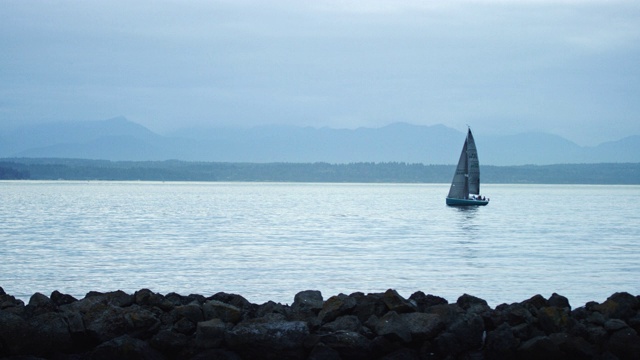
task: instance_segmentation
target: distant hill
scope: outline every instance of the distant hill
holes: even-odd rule
[[[152,181],[249,181],[272,182],[342,182],[383,183],[449,183],[455,170],[455,165],[435,165],[413,164],[399,162],[334,164],[320,162],[310,163],[240,163],[165,161],[119,161],[41,158],[0,158],[0,180],[108,180],[131,181],[141,180]],[[481,166],[483,184],[495,183],[578,184],[640,184],[640,163],[593,164],[537,165],[511,166]]]
[[[91,122],[61,122],[30,126],[0,133],[0,157],[100,159],[118,161],[155,161],[173,159],[188,161],[270,163],[275,162],[307,163],[322,162],[339,164],[361,162],[398,162],[432,164],[453,164],[457,161],[465,134],[442,125],[422,126],[398,123],[379,128],[340,129],[285,126],[264,126],[245,129],[237,128],[186,128],[163,136],[122,117]],[[562,137],[543,133],[527,133],[508,136],[476,136],[481,165],[534,165],[580,163],[613,163],[640,162],[640,136],[633,136],[617,141],[604,143],[594,147],[582,147]]]

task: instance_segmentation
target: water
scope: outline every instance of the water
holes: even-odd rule
[[[391,287],[407,298],[415,291],[441,296],[452,302],[465,292],[487,300],[491,306],[522,301],[538,293],[548,298],[554,291],[568,297],[574,308],[592,300],[601,302],[618,290],[640,295],[640,205],[640,186],[512,185],[485,185],[482,191],[492,199],[487,207],[464,209],[444,206],[447,184],[368,184],[133,182],[0,181],[0,285],[8,293],[27,301],[35,291],[49,295],[54,289],[81,298],[90,290],[134,292],[145,287],[164,294],[170,293],[211,295],[221,292],[240,294],[255,304],[270,301],[292,304],[295,293],[309,289],[320,290],[324,297],[355,292],[383,292]]]

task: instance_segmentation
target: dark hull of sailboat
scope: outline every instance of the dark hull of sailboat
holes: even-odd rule
[[[487,205],[489,201],[487,200],[462,199],[452,198],[446,198],[446,204],[450,206],[483,206]]]

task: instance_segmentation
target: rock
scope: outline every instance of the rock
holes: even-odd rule
[[[134,299],[133,295],[128,294],[120,290],[116,291],[104,293],[98,292],[90,292],[86,294],[85,299],[96,297],[101,299],[99,300],[108,304],[119,307],[126,307],[131,305],[134,303]]]
[[[50,297],[52,302],[57,306],[59,306],[73,303],[74,302],[78,300],[76,298],[72,296],[67,294],[63,294],[56,290],[52,292]]]
[[[142,306],[151,307],[157,307],[165,311],[171,311],[175,305],[170,301],[160,294],[155,293],[148,289],[142,289],[135,292],[134,295],[134,300],[135,304]]]
[[[174,308],[172,312],[173,312],[177,319],[185,318],[194,323],[196,323],[204,320],[204,316],[203,311],[201,305],[195,302],[191,302],[191,303]]]
[[[165,359],[161,353],[154,349],[147,343],[141,340],[133,338],[127,335],[124,335],[113,339],[100,345],[91,353],[90,359],[103,360],[119,359],[126,360],[161,360]]]
[[[564,355],[565,358],[578,359],[592,359],[597,358],[597,354],[596,347],[588,342],[582,337],[569,335],[565,333],[558,333],[548,336],[560,349]]]
[[[540,336],[531,339],[521,344],[517,351],[517,358],[522,360],[535,359],[543,359],[547,360],[564,359],[563,355],[558,345],[552,341],[548,336]]]
[[[28,323],[21,317],[7,311],[0,311],[0,358],[12,355],[19,355],[36,354],[32,351],[34,343],[38,341],[33,335],[32,330]]]
[[[0,310],[2,310],[15,307],[23,307],[25,303],[21,300],[17,299],[13,296],[6,294],[0,294]]]
[[[534,317],[528,309],[524,306],[520,304],[514,304],[503,310],[506,315],[506,320],[509,325],[513,326],[521,324],[532,324],[534,321]]]
[[[197,325],[195,340],[196,346],[200,348],[216,348],[221,346],[224,340],[225,335],[226,327],[225,323],[220,318],[216,318],[207,321],[199,322]]]
[[[484,344],[486,334],[483,320],[481,316],[471,313],[460,317],[453,322],[446,330],[448,332],[454,335],[456,345],[460,350],[465,351],[480,349]]]
[[[520,342],[513,334],[510,327],[507,323],[503,323],[496,329],[488,333],[484,344],[488,358],[497,359],[506,359],[515,358],[516,351],[520,343]]]
[[[375,327],[375,331],[378,335],[387,337],[392,341],[396,341],[398,340],[407,343],[412,342],[412,335],[404,319],[394,311],[390,311],[381,318],[378,321]]]
[[[29,319],[28,323],[31,329],[31,335],[35,341],[33,343],[30,351],[39,354],[45,354],[55,352],[65,352],[71,349],[73,345],[72,339],[66,319],[62,313],[54,312],[47,312]]]
[[[27,306],[26,307],[26,311],[33,315],[36,315],[50,312],[55,311],[57,307],[55,303],[51,299],[44,295],[40,293],[36,293],[32,295]]]
[[[246,299],[240,295],[235,294],[231,294],[220,292],[207,299],[208,300],[214,300],[234,306],[245,311],[249,311],[254,305],[252,304]]]
[[[162,330],[155,334],[150,341],[150,345],[162,353],[172,358],[177,358],[177,354],[178,354],[186,348],[189,343],[189,337],[181,333],[176,332],[169,330]]]
[[[384,293],[383,300],[389,310],[398,313],[405,313],[417,311],[417,306],[409,301],[405,299],[401,296],[393,289],[389,289]]]
[[[600,305],[595,305],[593,309],[600,312],[606,316],[611,318],[615,318],[625,320],[625,321],[636,315],[636,314],[640,308],[640,301],[636,297],[624,292],[616,293],[609,297],[605,302]]]
[[[26,306],[0,289],[0,358],[29,359],[51,358],[68,359],[108,358],[141,359],[196,359],[215,358],[235,360],[240,358],[273,359],[368,359],[373,357],[383,359],[493,359],[514,358],[551,360],[556,358],[583,359],[640,359],[640,299],[627,293],[615,293],[602,304],[591,302],[572,311],[567,298],[555,293],[547,300],[538,295],[520,303],[502,304],[491,310],[484,300],[465,294],[452,305],[441,298],[419,292],[413,294],[409,300],[403,298],[394,290],[366,295],[360,292],[333,296],[323,302],[321,292],[310,290],[297,293],[291,306],[270,301],[262,305],[251,304],[239,295],[220,293],[208,298],[195,294],[184,296],[172,293],[165,296],[143,289],[131,295],[118,291],[105,293],[91,292],[81,300],[53,291],[50,297],[35,292]]]
[[[213,359],[218,360],[243,360],[238,355],[232,352],[221,349],[211,349],[201,352],[194,356],[189,359],[192,360],[209,360]]]
[[[299,321],[269,321],[268,319],[261,318],[241,322],[236,325],[230,330],[226,332],[225,341],[231,349],[240,352],[243,357],[256,358],[276,358],[292,356],[299,357],[304,351],[303,345],[306,338],[310,333],[306,323]]]
[[[342,294],[338,294],[340,295],[330,297],[323,305],[321,310],[318,315],[318,317],[321,323],[327,323],[333,321],[340,316],[347,315],[350,311],[356,307],[356,300],[352,297]]]
[[[221,320],[225,322],[236,324],[242,319],[242,313],[241,309],[237,307],[220,301],[214,300],[209,300],[203,304],[202,309],[204,315],[204,319],[208,320],[216,318]]]
[[[258,318],[267,317],[273,315],[279,315],[279,319],[283,319],[287,318],[290,313],[290,309],[286,306],[279,303],[276,303],[272,301],[268,301],[268,302],[261,305],[256,308],[255,315],[251,318]]]
[[[128,326],[127,329],[127,334],[139,338],[149,338],[158,331],[161,323],[156,314],[137,305],[133,305],[124,310],[124,318]]]
[[[558,332],[566,329],[568,324],[570,320],[569,313],[568,309],[553,306],[549,306],[540,309],[538,313],[538,322],[540,329],[544,331],[547,334]]]
[[[623,320],[617,319],[608,319],[604,324],[604,329],[610,332],[614,332],[615,331],[624,329],[629,327]]]
[[[445,328],[444,322],[441,320],[439,315],[433,314],[419,313],[414,313],[400,314],[400,318],[407,328],[413,340],[418,341],[423,341],[434,338]]]
[[[628,359],[640,359],[640,338],[636,332],[632,329],[627,327],[627,328],[613,332],[607,341],[607,349],[621,359],[625,360]]]
[[[556,293],[553,293],[551,297],[548,300],[548,305],[546,306],[551,306],[566,309],[571,310],[571,307],[567,298]]]
[[[293,304],[292,305],[292,310],[299,312],[309,312],[318,313],[322,308],[324,303],[322,295],[320,291],[314,290],[307,290],[298,293],[295,295]]]
[[[530,311],[540,309],[549,305],[547,300],[542,296],[542,295],[539,294],[535,295],[529,299],[522,302],[522,305],[528,308]]]
[[[361,332],[362,324],[356,315],[346,315],[341,317],[340,317],[333,321],[322,326],[319,330],[321,332],[333,332],[342,331]]]
[[[342,358],[339,353],[339,352],[331,348],[323,343],[320,343],[313,348],[308,357],[307,360],[342,360]]]
[[[490,310],[488,303],[484,300],[468,294],[464,294],[459,297],[456,303],[459,306],[463,309],[467,311],[471,311],[475,313],[479,313],[484,312]]]
[[[384,294],[377,293],[365,295],[361,293],[353,293],[350,297],[356,301],[356,306],[351,312],[358,317],[359,320],[364,323],[373,316],[380,317],[384,315],[388,311],[388,307],[383,300]]]
[[[83,319],[88,335],[100,343],[107,341],[126,334],[129,326],[126,319],[124,317],[125,313],[123,309],[119,307],[105,304],[99,304],[102,306],[95,306],[89,311],[83,313]]]
[[[372,359],[371,341],[359,333],[353,332],[343,332],[342,331],[320,336],[320,343],[336,351],[342,359]]]
[[[436,305],[429,307],[426,311],[426,313],[436,314],[440,316],[440,318],[446,325],[450,325],[452,323],[461,316],[465,314],[464,310],[456,304],[445,304],[443,305]]]
[[[418,311],[425,312],[429,307],[437,305],[444,305],[448,304],[447,300],[441,297],[436,296],[432,295],[425,295],[421,290],[412,294],[409,299],[415,303],[418,308]]]

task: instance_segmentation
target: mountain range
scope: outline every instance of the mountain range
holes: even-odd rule
[[[431,164],[454,164],[457,160],[465,136],[463,132],[441,125],[425,126],[397,123],[378,128],[338,129],[271,125],[249,128],[184,128],[169,134],[161,135],[123,117],[99,121],[57,122],[25,126],[16,129],[0,131],[0,157],[100,159],[118,161],[128,160],[135,161],[175,159],[189,161],[226,162],[253,162],[257,163],[276,162],[307,163],[401,162]],[[503,165],[591,163],[615,163],[640,162],[640,136],[636,135],[590,147],[580,146],[562,137],[546,133],[525,133],[507,136],[475,136],[482,165]]]

